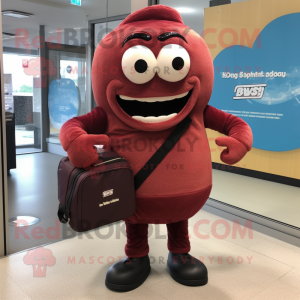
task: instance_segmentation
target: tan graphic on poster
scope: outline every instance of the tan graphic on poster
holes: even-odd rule
[[[300,12],[300,1],[290,0],[249,0],[247,1],[207,8],[206,7],[204,15],[204,27],[203,36],[209,47],[213,59],[225,48],[231,45],[243,45],[252,47],[258,34],[273,20],[284,15]],[[265,151],[259,149],[253,148],[239,164],[239,166],[244,168],[288,177],[300,179],[300,149],[290,151],[280,152]],[[210,143],[211,149],[212,161],[218,163],[222,163],[220,159],[220,150],[214,142],[215,138],[222,135],[214,131],[207,129],[207,133]]]

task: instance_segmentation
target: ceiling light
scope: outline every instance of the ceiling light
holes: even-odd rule
[[[194,9],[189,8],[185,7],[177,7],[179,8],[174,8],[180,13],[190,13],[194,12]]]
[[[8,36],[11,37],[16,35],[12,33],[2,32],[2,35],[4,36]]]
[[[24,18],[29,17],[34,15],[30,13],[21,12],[19,11],[9,10],[5,10],[7,11],[2,11],[2,15],[7,16],[18,18]]]
[[[58,30],[54,30],[47,32],[50,33],[59,33],[64,32],[64,29],[56,29]]]
[[[81,6],[81,0],[71,0],[70,3],[74,5]]]
[[[2,32],[2,39],[5,40],[14,38],[18,37],[16,35],[12,33]]]

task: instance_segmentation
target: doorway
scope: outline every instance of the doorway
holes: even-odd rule
[[[88,113],[93,107],[90,74],[92,61],[90,54],[94,52],[94,47],[91,43],[94,37],[94,27],[91,32],[89,26],[100,22],[104,23],[105,28],[115,28],[130,12],[130,0],[121,3],[117,2],[108,7],[108,3],[101,1],[89,3],[82,7],[74,7],[68,4],[60,4],[59,8],[54,5],[38,3],[26,6],[26,10],[34,16],[21,19],[7,16],[2,17],[3,31],[7,33],[3,45],[5,56],[2,56],[7,63],[6,73],[24,75],[30,83],[21,85],[14,89],[14,78],[12,78],[12,103],[18,106],[18,111],[26,112],[30,110],[19,122],[19,115],[12,119],[15,137],[13,139],[16,150],[16,168],[12,168],[8,177],[8,190],[6,219],[23,220],[23,226],[18,227],[7,224],[7,255],[78,235],[69,226],[58,223],[57,212],[58,207],[57,182],[57,168],[60,160],[66,153],[59,142],[59,133],[62,125],[70,118]],[[30,225],[24,217],[38,218],[37,223]],[[3,10],[10,9],[9,0],[2,0]],[[20,11],[22,11],[22,1],[16,0]],[[10,113],[17,114],[15,105]],[[45,43],[40,43],[39,37],[45,38]],[[26,81],[19,78],[18,84]],[[119,20],[116,24],[108,22]],[[19,109],[23,105],[24,109]]]
[[[14,253],[44,244],[61,240],[67,237],[69,233],[76,234],[67,226],[61,226],[57,218],[58,203],[57,198],[57,167],[64,154],[60,145],[59,136],[60,129],[64,123],[73,117],[87,113],[86,102],[86,52],[85,47],[72,46],[60,44],[54,49],[46,45],[46,59],[40,58],[39,66],[40,74],[34,74],[32,87],[39,96],[40,102],[35,101],[33,105],[35,116],[42,124],[39,134],[41,137],[40,148],[42,143],[46,142],[48,151],[37,153],[28,153],[16,156],[16,168],[11,170],[8,179],[8,189],[9,235],[9,252]],[[45,63],[47,72],[45,80],[43,71]],[[46,134],[41,136],[41,130],[47,128]],[[30,58],[29,63],[29,68],[33,62],[34,58]],[[13,226],[18,222],[19,227]],[[44,109],[40,106],[43,102]],[[35,132],[30,132],[34,136]]]
[[[7,122],[8,143],[13,144],[14,142],[16,149],[16,154],[32,153],[41,151],[40,137],[41,123],[37,115],[41,100],[34,86],[34,75],[30,73],[32,71],[28,67],[28,62],[32,61],[37,59],[37,55],[28,55],[20,53],[12,53],[6,48],[3,53],[4,85],[5,109],[6,114],[11,116],[11,120]]]

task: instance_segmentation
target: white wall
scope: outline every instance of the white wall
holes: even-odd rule
[[[159,0],[160,4],[166,5],[176,9],[180,12],[182,18],[185,24],[194,30],[199,34],[201,34],[203,30],[204,16],[204,8],[210,7],[209,6],[210,0]],[[231,0],[232,3],[240,2],[243,1],[247,1],[245,0]]]
[[[131,12],[134,12],[138,10],[148,6],[148,0],[131,0]]]

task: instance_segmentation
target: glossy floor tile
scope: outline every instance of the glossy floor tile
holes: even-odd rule
[[[9,218],[20,216],[33,216],[39,218],[40,222],[33,226],[29,226],[25,231],[19,230],[12,226],[9,226],[9,253],[14,253],[40,245],[53,242],[64,238],[66,234],[66,227],[56,223],[58,204],[58,195],[57,168],[62,156],[49,153],[36,153],[32,154],[17,155],[17,168],[11,170],[8,179],[8,212]],[[44,231],[38,237],[32,234],[33,229]],[[50,234],[46,234],[47,231],[54,227],[58,227],[54,230],[52,230]]]
[[[21,290],[19,286],[15,283],[13,281],[8,275],[1,270],[0,273],[0,299],[7,299],[24,300],[29,299],[25,293]]]
[[[300,286],[300,269],[293,268],[290,272],[287,273],[287,274],[280,278],[280,281],[292,286],[299,288]]]
[[[280,300],[284,299],[285,300],[299,300],[300,296],[299,289],[296,288],[282,282],[275,282],[267,288],[251,299],[254,300],[266,300],[264,299]]]
[[[124,257],[124,248],[126,241],[125,227],[123,222],[104,227],[69,239],[46,245],[42,248],[33,249],[34,256],[48,252],[47,259],[52,256],[46,268],[39,268],[33,265],[33,261],[26,258],[30,253],[26,251],[0,259],[0,284],[2,299],[108,299],[204,299],[212,300],[251,299],[299,299],[300,291],[300,272],[298,266],[299,248],[253,231],[253,238],[249,238],[248,234],[232,240],[233,223],[201,210],[190,222],[189,230],[191,245],[191,254],[204,262],[209,272],[209,281],[207,285],[200,287],[189,287],[178,284],[171,278],[166,269],[166,264],[168,255],[166,229],[165,225],[154,226],[149,231],[149,239],[151,267],[151,272],[148,278],[142,286],[133,291],[125,293],[116,293],[107,289],[105,285],[105,276],[110,265]],[[224,226],[214,228],[201,225],[195,229],[195,224],[200,220],[206,220],[211,224],[218,222]],[[224,229],[230,227],[230,235],[224,238]],[[290,258],[286,259],[285,252]]]
[[[256,245],[251,246],[250,249],[256,252],[272,258],[276,260],[281,261],[290,266],[296,267],[296,268],[300,269],[300,250],[298,247],[291,245],[285,243],[279,240],[273,239],[269,239],[271,240],[266,240]]]

